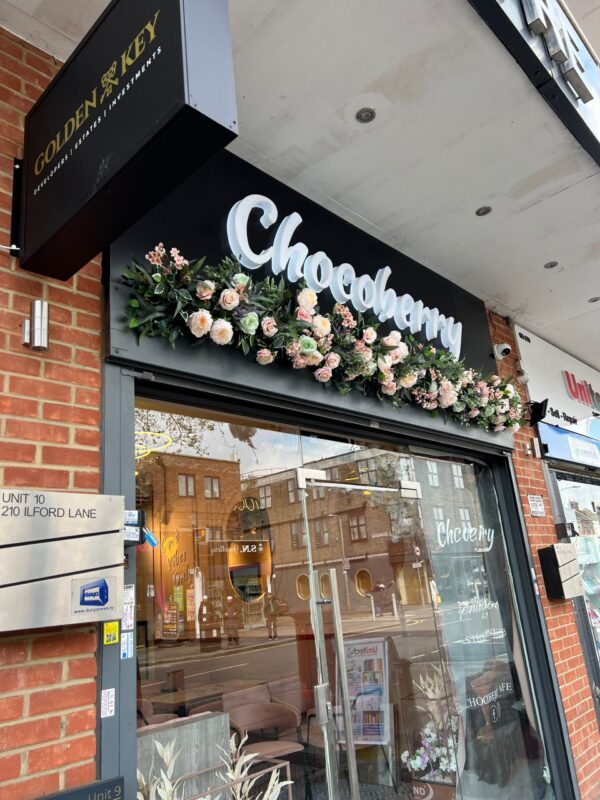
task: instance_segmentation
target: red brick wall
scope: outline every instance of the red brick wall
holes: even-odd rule
[[[540,588],[542,603],[568,727],[570,741],[576,765],[582,800],[597,800],[600,796],[600,735],[590,685],[571,601],[549,601],[546,596],[537,553],[538,549],[555,543],[557,539],[555,524],[550,512],[550,501],[540,459],[527,452],[536,436],[535,430],[525,427],[516,434],[513,460],[532,553]],[[507,342],[513,346],[512,355],[498,363],[498,373],[502,376],[515,375],[518,367],[517,348],[513,331],[506,320],[490,312],[489,323],[494,343]],[[530,517],[527,494],[542,495],[548,513],[546,517]],[[524,402],[528,400],[525,388],[515,384],[519,388]]]
[[[44,279],[19,269],[17,261],[0,249],[0,486],[98,492],[99,487],[101,320],[100,264],[90,263],[67,283]],[[29,800],[94,780],[96,744],[96,630],[82,627],[15,636],[0,636],[0,800]],[[60,66],[51,57],[0,29],[0,245],[10,245],[13,157],[22,157],[24,115]],[[47,299],[50,305],[49,350],[36,355],[20,344],[20,324],[28,316],[31,299]]]

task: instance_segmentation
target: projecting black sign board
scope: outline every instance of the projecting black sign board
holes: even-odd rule
[[[119,777],[108,780],[99,781],[74,789],[61,792],[60,793],[46,796],[45,800],[123,800],[124,796],[124,781],[123,777]]]
[[[232,57],[226,0],[114,0],[27,116],[25,128],[25,154],[22,216],[21,267],[56,278],[67,279],[194,171],[236,136],[237,126]]]

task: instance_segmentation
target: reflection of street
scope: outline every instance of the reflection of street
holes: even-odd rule
[[[162,695],[167,703],[170,694],[164,690],[172,683],[172,674],[177,671],[183,680],[178,683],[189,692],[189,700],[193,705],[194,695],[199,699],[208,698],[249,685],[278,680],[298,675],[298,647],[295,627],[290,617],[281,617],[279,624],[279,641],[268,641],[265,628],[240,631],[240,644],[228,646],[223,638],[222,649],[202,653],[200,641],[192,640],[138,651],[143,696],[156,698]],[[389,636],[393,638],[399,657],[412,660],[436,654],[438,648],[431,608],[415,606],[398,611],[398,621],[391,615],[374,618],[370,615],[352,616],[344,620],[344,636]]]

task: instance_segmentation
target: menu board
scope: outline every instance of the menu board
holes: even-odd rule
[[[350,640],[344,644],[350,706],[352,718],[354,744],[369,744],[386,745],[390,743],[389,669],[387,642],[385,638]],[[338,737],[340,742],[345,742],[341,711],[337,717],[339,726]],[[341,708],[340,688],[338,682],[338,693],[337,706]]]
[[[163,631],[163,639],[177,639],[178,633],[178,622],[179,610],[176,602],[168,602],[164,604]]]

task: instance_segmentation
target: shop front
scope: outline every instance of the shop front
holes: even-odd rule
[[[546,415],[538,427],[543,456],[546,460],[548,481],[551,491],[552,511],[558,526],[560,539],[574,543],[582,579],[582,594],[574,599],[580,637],[586,659],[589,677],[596,703],[596,713],[600,716],[600,393],[600,373],[529,332],[516,327],[522,366],[528,377],[528,388],[533,399],[548,401]]]
[[[102,770],[124,773],[145,799],[168,779],[182,797],[217,796],[246,775],[231,764],[230,732],[249,757],[244,768],[259,776],[252,790],[274,797],[278,779],[291,797],[538,798],[572,797],[573,787],[528,545],[520,519],[510,467],[511,435],[499,421],[470,427],[443,413],[441,386],[402,408],[390,400],[391,350],[402,360],[432,358],[420,379],[437,380],[445,359],[465,358],[464,378],[446,391],[468,392],[469,370],[491,373],[494,365],[485,309],[475,298],[230,154],[221,153],[113,245],[110,254],[110,336],[105,374],[105,490],[125,495],[127,505],[146,512],[146,542],[127,548],[126,593],[135,608],[131,647],[102,651],[102,683],[119,685],[119,713],[101,725]],[[259,348],[250,337],[238,349],[218,319],[273,346]],[[333,377],[341,359],[348,379],[364,390],[346,391]],[[162,313],[175,290],[181,327]],[[302,353],[277,339],[286,329],[302,340]],[[227,256],[238,258],[226,289],[220,285]],[[498,380],[495,390],[511,409],[512,390]],[[379,373],[380,391],[369,391],[368,373]],[[177,269],[189,270],[187,289],[177,282]],[[148,252],[152,269],[131,266]],[[200,267],[182,259],[193,255],[208,258]],[[383,324],[375,330],[367,319],[373,315]],[[220,307],[209,305],[216,290]]]

